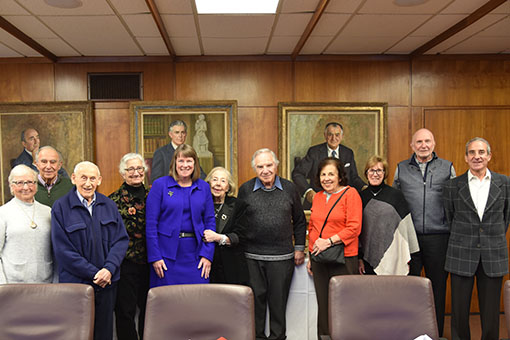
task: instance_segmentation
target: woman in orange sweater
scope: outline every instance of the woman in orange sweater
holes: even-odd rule
[[[313,200],[309,225],[309,251],[313,254],[318,254],[335,244],[344,243],[345,264],[327,263],[321,263],[310,260],[307,265],[308,272],[313,276],[314,283],[318,305],[318,335],[329,335],[328,320],[328,291],[330,278],[337,275],[357,274],[358,268],[358,237],[361,231],[362,219],[362,202],[357,190],[348,185],[343,165],[337,158],[327,158],[320,162],[316,179],[324,190],[316,194]],[[339,202],[331,209],[340,197]],[[323,224],[327,216],[327,223]],[[320,235],[323,226],[322,238]]]

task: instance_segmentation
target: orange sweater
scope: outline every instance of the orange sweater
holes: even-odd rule
[[[358,255],[358,236],[360,235],[362,223],[362,202],[360,196],[355,188],[350,187],[331,212],[328,218],[326,225],[322,234],[322,238],[326,239],[336,234],[340,237],[345,246],[344,253],[346,257]],[[309,225],[309,250],[312,251],[313,245],[318,238],[327,215],[331,208],[343,191],[332,195],[326,203],[326,193],[323,190],[315,195],[311,210],[311,215]]]

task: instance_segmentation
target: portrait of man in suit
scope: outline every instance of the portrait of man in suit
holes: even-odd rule
[[[452,339],[470,339],[469,316],[474,279],[476,277],[482,332],[482,339],[499,339],[499,312],[502,278],[508,271],[508,248],[505,235],[510,221],[510,180],[507,176],[493,172],[488,169],[488,164],[492,157],[490,144],[484,138],[476,137],[466,143],[465,160],[469,167],[467,172],[446,182],[443,192],[443,197],[446,217],[450,228],[450,235],[445,266],[445,270],[451,273],[452,310],[451,329]]]
[[[324,133],[325,143],[313,146],[308,149],[306,156],[299,161],[295,166],[292,172],[292,179],[298,188],[299,192],[305,199],[303,205],[303,209],[309,209],[313,200],[314,195],[318,192],[322,190],[314,181],[320,161],[328,157],[334,157],[340,159],[345,169],[347,176],[349,185],[355,187],[359,192],[365,184],[361,179],[358,174],[353,151],[349,148],[341,144],[343,137],[343,127],[340,123],[334,122],[330,122],[325,126]]]

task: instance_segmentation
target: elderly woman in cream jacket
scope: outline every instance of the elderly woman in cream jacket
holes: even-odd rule
[[[54,275],[50,237],[51,215],[51,209],[34,200],[34,196],[37,190],[37,172],[24,165],[18,165],[12,169],[8,179],[11,193],[15,196],[0,208],[0,284],[5,283],[50,283],[54,281]]]

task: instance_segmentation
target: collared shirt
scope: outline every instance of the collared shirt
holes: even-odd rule
[[[176,145],[172,140],[171,142],[172,146],[174,149],[175,151],[177,149],[178,145]]]
[[[41,184],[46,188],[48,192],[50,191],[57,181],[58,177],[58,175],[56,176],[55,177],[53,181],[49,184],[48,185],[39,173],[38,175],[38,179]]]
[[[424,162],[420,162],[420,161],[415,154],[415,156],[414,158],[420,169],[422,173],[422,176],[425,176],[425,172],[427,167],[427,164],[432,161],[434,157],[432,157],[428,160]]]
[[[268,189],[269,188],[266,188],[258,178],[255,179],[255,183],[253,191],[258,191],[256,190],[261,189],[265,191],[272,191],[276,189],[277,188],[283,191],[283,188],[280,181],[279,176],[275,176],[275,181],[272,187]]]
[[[481,222],[483,217],[483,216],[486,205],[488,199],[491,179],[491,173],[487,168],[485,176],[481,180],[477,177],[471,173],[471,170],[468,171],[468,181],[470,193]]]
[[[329,145],[327,145],[328,153],[328,157],[333,157],[332,154],[333,151],[335,151],[336,155],[335,154],[335,158],[339,159],[339,147],[338,145],[336,149],[334,149],[334,150],[329,147]]]
[[[76,190],[76,193],[80,202],[82,203],[84,207],[86,207],[92,217],[93,207],[96,202],[96,196],[95,192],[91,203],[89,204],[88,200],[83,197],[79,192],[80,191]]]

